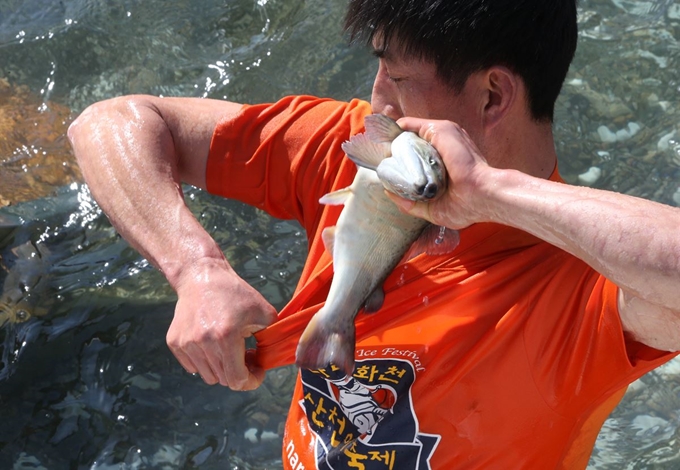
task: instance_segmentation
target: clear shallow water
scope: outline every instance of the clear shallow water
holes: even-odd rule
[[[42,197],[0,209],[1,303],[21,285],[30,286],[28,298],[0,315],[0,468],[280,468],[278,434],[287,406],[294,371],[285,368],[269,375],[266,385],[254,393],[238,393],[206,385],[181,370],[163,342],[173,311],[174,294],[157,273],[119,238],[78,181],[72,184],[59,182]],[[83,0],[0,0],[0,79],[35,98],[21,105],[66,122],[94,101],[126,93],[148,93],[167,96],[205,96],[245,102],[269,101],[290,93],[308,93],[344,99],[369,96],[375,65],[367,51],[347,47],[339,29],[345,3],[334,0],[127,1]],[[621,191],[677,205],[680,170],[678,43],[680,36],[680,6],[671,1],[592,0],[580,2],[580,47],[558,106],[556,132],[561,168],[568,181]],[[188,188],[190,206],[226,252],[239,272],[280,309],[290,297],[303,262],[306,242],[295,224],[273,220],[255,210]],[[674,363],[639,380],[606,424],[589,465],[594,469],[647,469],[680,468],[676,436],[680,427],[680,371]],[[33,182],[33,164],[40,155],[71,165],[59,121],[51,140],[38,139],[24,116],[30,131],[5,132],[0,164],[0,192],[13,175]],[[64,119],[62,106],[72,110]]]

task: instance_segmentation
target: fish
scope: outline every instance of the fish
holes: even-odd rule
[[[51,276],[50,272],[52,260],[51,252],[43,244],[37,245],[28,241],[10,250],[16,259],[9,269],[0,262],[0,267],[8,271],[0,290],[0,328],[6,323],[13,324],[27,322],[31,317],[45,315],[49,310],[44,301],[47,294],[51,287]]]
[[[451,252],[458,245],[458,232],[434,226],[425,220],[401,212],[386,194],[385,189],[394,190],[416,200],[434,200],[446,190],[446,171],[436,150],[427,142],[416,135],[402,131],[395,122],[385,116],[375,114],[365,117],[366,132],[354,136],[342,145],[343,152],[357,165],[357,173],[349,187],[324,195],[319,201],[326,205],[344,205],[336,225],[325,228],[322,232],[323,244],[332,256],[334,274],[325,304],[311,319],[300,337],[296,351],[296,366],[314,370],[333,365],[349,375],[353,372],[355,360],[355,317],[362,308],[367,314],[381,309],[384,299],[383,282],[406,255],[416,255],[409,250],[416,245],[429,254],[437,255]],[[409,173],[399,168],[383,173],[385,180],[381,179],[378,172],[390,159],[395,159],[390,166],[409,165]],[[439,166],[435,172],[431,162],[436,160]],[[421,159],[420,163],[410,160]]]
[[[355,136],[345,147],[348,158],[358,165],[375,171],[385,189],[403,198],[418,201],[432,201],[444,194],[447,186],[446,170],[440,155],[430,143],[420,137],[416,133],[402,130],[395,121],[385,115],[373,114],[365,118],[366,133]]]

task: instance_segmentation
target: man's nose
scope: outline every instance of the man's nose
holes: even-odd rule
[[[403,115],[399,101],[399,97],[397,85],[390,80],[382,65],[380,65],[374,81],[371,101],[372,111],[375,113],[383,114],[395,120],[399,119]]]

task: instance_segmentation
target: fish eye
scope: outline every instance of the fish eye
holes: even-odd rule
[[[26,321],[30,316],[30,314],[25,310],[21,309],[16,312],[16,319],[21,322]]]

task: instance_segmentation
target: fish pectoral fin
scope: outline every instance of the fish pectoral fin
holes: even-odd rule
[[[440,226],[432,225],[428,225],[424,230],[420,237],[424,241],[425,247],[425,252],[429,255],[442,255],[452,252],[458,245],[460,241],[459,231]]]
[[[378,287],[369,295],[364,304],[364,313],[373,313],[378,311],[383,305],[385,296],[384,291],[382,287]]]
[[[326,205],[343,205],[347,200],[352,193],[351,187],[347,187],[324,195],[319,200],[320,203]]]
[[[443,255],[452,252],[458,245],[460,240],[458,231],[444,227],[430,224],[423,231],[417,240],[413,243],[400,262],[400,263],[408,261],[423,253],[432,256]]]
[[[332,258],[335,239],[336,226],[330,226],[323,229],[322,234],[322,240],[325,248]]]
[[[420,238],[416,240],[406,252],[400,261],[399,264],[405,263],[419,255],[426,252],[425,242]]]
[[[387,116],[382,114],[371,114],[373,115],[366,116],[364,122],[365,122],[366,134],[371,141],[378,142],[391,142],[403,131],[395,121]]]
[[[347,155],[350,160],[354,162],[357,166],[366,168],[375,171],[380,162],[391,156],[391,148],[389,142],[381,143],[377,143],[368,138],[366,134],[358,134],[342,144],[342,149]]]

